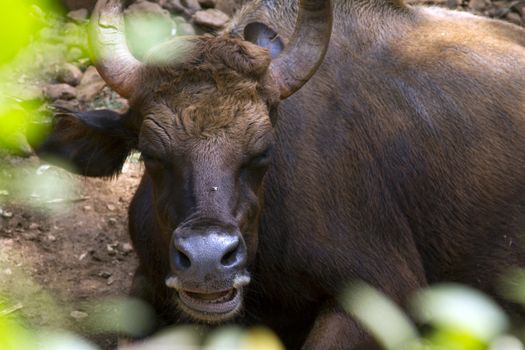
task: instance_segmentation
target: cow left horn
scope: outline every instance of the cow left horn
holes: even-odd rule
[[[124,18],[122,12],[124,4],[122,0],[99,0],[93,12],[90,24],[89,35],[92,50],[96,68],[107,84],[124,97],[130,97],[138,83],[139,77],[143,64],[132,55],[127,45],[124,30]]]
[[[290,40],[289,44],[281,54],[271,62],[269,73],[278,84],[282,100],[291,95],[304,85],[316,71],[323,60],[329,44],[332,28],[332,7],[331,0],[300,0],[295,30]]]

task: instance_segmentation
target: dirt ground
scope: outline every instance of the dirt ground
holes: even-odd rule
[[[85,178],[73,175],[57,168],[39,168],[37,158],[0,158],[0,183],[0,296],[0,308],[21,316],[34,327],[59,326],[82,332],[87,311],[82,308],[82,302],[110,296],[126,295],[137,261],[127,235],[127,207],[137,185],[143,168],[139,161],[127,162],[123,172],[118,178],[111,180]],[[18,175],[8,169],[33,165],[30,171],[53,172],[53,184],[60,186],[73,183],[73,191],[65,196],[47,199],[44,204],[36,197],[20,195],[16,190],[2,188],[2,180],[9,180]],[[439,3],[443,5],[457,4],[461,7],[489,15],[497,9],[509,9],[522,1],[474,1],[478,6],[469,8],[467,1],[433,1],[413,0],[409,3]],[[90,337],[105,349],[114,347],[116,338],[112,336]],[[518,12],[501,10],[501,17]],[[520,21],[520,17],[510,16],[509,20]]]
[[[82,302],[110,296],[126,295],[137,262],[127,235],[127,207],[140,178],[142,167],[139,162],[127,162],[121,176],[113,180],[96,179],[80,177],[54,167],[48,169],[57,185],[72,184],[75,190],[62,197],[46,199],[46,203],[38,203],[37,199],[25,198],[18,193],[2,191],[0,222],[0,284],[1,295],[10,297],[7,308],[12,307],[35,327],[59,326],[82,332],[85,312],[82,307]],[[10,165],[17,166],[35,164],[27,171],[39,171],[38,160],[10,158]],[[108,348],[115,344],[115,337],[107,336],[94,338],[101,346]],[[13,175],[4,165],[2,175],[4,179]]]

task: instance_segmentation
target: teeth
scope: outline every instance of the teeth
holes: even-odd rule
[[[188,291],[180,290],[178,294],[178,300],[182,308],[190,314],[199,319],[206,319],[210,315],[221,315],[221,317],[229,317],[239,310],[242,305],[242,291],[234,288],[226,291],[215,293],[197,293]]]
[[[214,298],[209,298],[209,295],[196,293],[191,293],[185,292],[186,295],[197,301],[202,303],[213,304],[218,304],[226,302],[232,300],[235,295],[236,291],[235,289],[232,289],[228,291],[223,293],[216,293],[221,296]]]
[[[225,295],[221,298],[218,299],[217,302],[224,302],[230,300],[233,294],[233,290],[230,291]]]

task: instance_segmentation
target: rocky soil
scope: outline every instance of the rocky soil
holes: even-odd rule
[[[0,155],[0,296],[0,312],[8,312],[24,317],[32,326],[61,326],[84,332],[83,324],[89,315],[80,302],[107,296],[126,295],[137,260],[126,234],[126,212],[129,201],[143,170],[136,156],[127,163],[123,172],[117,179],[109,180],[81,178],[53,167],[43,167],[31,153],[27,145],[20,144],[20,156]],[[21,61],[28,63],[22,68],[11,71],[3,79],[9,86],[12,97],[22,108],[46,121],[50,118],[53,107],[81,110],[108,108],[124,111],[128,108],[127,102],[112,91],[99,76],[89,58],[85,30],[93,0],[63,0],[71,11],[64,16],[37,13],[45,24],[35,40],[32,51],[21,54]],[[152,19],[158,29],[156,38],[141,38],[140,26],[128,28],[128,35],[138,38],[131,46],[138,58],[152,45],[173,35],[213,32],[221,29],[240,2],[228,0],[168,0],[148,1],[140,0],[126,10],[130,17]],[[520,25],[525,25],[525,0],[506,1],[472,0],[407,0],[412,4],[432,4],[502,19]],[[66,193],[58,192],[46,197],[27,191],[27,184],[12,185],[26,176],[38,185],[38,177],[45,173],[52,174],[52,182],[60,188],[72,183],[72,190]],[[89,336],[106,349],[116,345],[114,336]]]

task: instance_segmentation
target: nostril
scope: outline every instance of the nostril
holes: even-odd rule
[[[229,267],[237,263],[239,254],[238,255],[239,251],[240,244],[238,242],[237,244],[228,250],[224,255],[221,260],[221,264],[226,267]]]
[[[174,261],[175,267],[180,270],[184,270],[188,269],[191,265],[191,262],[187,255],[182,252],[178,250],[177,250],[175,254]]]

